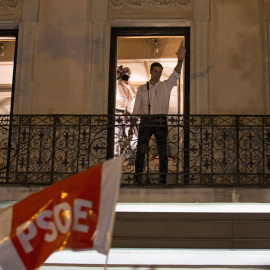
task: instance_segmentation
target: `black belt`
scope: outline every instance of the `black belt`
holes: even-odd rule
[[[116,113],[118,113],[130,115],[131,113],[128,111],[127,111],[120,109],[116,109]]]

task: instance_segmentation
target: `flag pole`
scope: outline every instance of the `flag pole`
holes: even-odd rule
[[[107,270],[108,259],[109,253],[106,255],[106,260],[104,270]]]

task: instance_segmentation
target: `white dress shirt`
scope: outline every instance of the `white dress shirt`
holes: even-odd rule
[[[177,81],[181,76],[174,70],[168,79],[162,82],[158,81],[154,87],[150,82],[149,85],[149,90],[150,110],[150,114],[168,114],[169,104],[171,91]],[[139,87],[137,91],[133,114],[148,114],[148,98],[147,83]]]

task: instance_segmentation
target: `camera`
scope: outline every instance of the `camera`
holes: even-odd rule
[[[124,81],[128,81],[130,76],[130,72],[131,73],[129,69],[127,68],[123,68],[123,66],[122,65],[118,67],[117,72],[117,73],[121,75],[116,79],[120,79]]]

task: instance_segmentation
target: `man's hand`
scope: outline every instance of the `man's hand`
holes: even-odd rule
[[[183,44],[183,41],[182,41],[179,47],[177,52],[176,53],[178,60],[178,62],[175,68],[175,71],[179,74],[181,73],[182,63],[185,57],[186,49]]]
[[[131,140],[132,140],[133,136],[133,131],[131,126],[128,132],[128,139]]]
[[[128,133],[128,139],[131,140],[132,140],[133,136],[133,127],[135,126],[136,122],[136,117],[132,117],[131,115],[130,122],[131,123],[130,126]]]
[[[177,58],[178,56],[178,61],[183,61],[185,57],[186,50],[183,44],[183,41],[182,41],[179,47],[177,53],[176,51]]]

